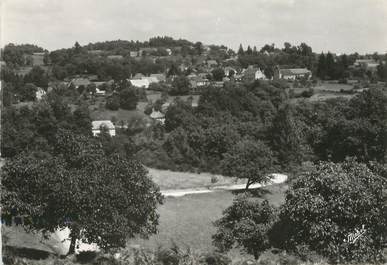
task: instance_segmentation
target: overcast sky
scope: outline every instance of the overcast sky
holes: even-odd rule
[[[0,0],[2,4],[1,29],[2,44],[9,43],[33,43],[49,50],[71,47],[77,41],[83,45],[91,42],[120,39],[131,40],[148,40],[151,36],[164,35],[212,44],[223,44],[236,50],[241,42],[246,47],[247,43],[260,49],[265,43],[274,43],[281,48],[286,40],[294,45],[305,41],[317,52],[328,51],[340,53],[345,52],[387,52],[387,0],[188,0],[30,0]]]

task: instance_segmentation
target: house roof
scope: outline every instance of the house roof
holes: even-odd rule
[[[121,55],[110,55],[108,56],[107,57],[107,58],[112,59],[123,59],[123,56]]]
[[[158,78],[153,76],[148,76],[150,77],[143,77],[140,79],[144,80],[148,80],[150,84],[151,83],[158,83],[160,80]]]
[[[151,118],[156,119],[160,119],[165,117],[165,115],[159,111],[153,111],[150,115]]]
[[[101,126],[103,126],[107,128],[109,130],[114,130],[115,128],[114,124],[109,120],[100,120],[96,121],[92,121],[92,130],[100,130]]]
[[[209,65],[217,65],[218,64],[216,60],[208,60],[207,63]]]
[[[75,78],[71,80],[71,83],[75,86],[77,87],[82,85],[86,86],[90,84],[91,83],[89,79],[83,78]]]
[[[141,73],[136,73],[134,77],[132,78],[135,79],[140,79],[144,77],[146,77]]]
[[[290,69],[279,69],[280,74],[283,75],[297,75],[310,74],[311,72],[311,71],[305,68],[292,68]]]
[[[151,74],[150,77],[154,77],[158,79],[160,81],[165,81],[166,79],[166,75],[164,74]]]
[[[136,87],[143,87],[148,88],[150,83],[149,80],[145,79],[133,79],[129,80],[131,84],[132,85]]]

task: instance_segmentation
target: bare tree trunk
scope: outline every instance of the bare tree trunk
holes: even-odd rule
[[[71,230],[70,235],[71,241],[68,253],[67,255],[70,255],[75,253],[76,241],[79,237],[80,233],[79,229],[78,229],[75,227],[71,227]]]
[[[248,179],[246,185],[245,190],[247,191],[249,187],[252,183],[250,180],[251,179]]]
[[[77,238],[74,236],[72,236],[71,239],[71,241],[68,253],[67,255],[70,255],[75,253],[75,249],[76,243]]]

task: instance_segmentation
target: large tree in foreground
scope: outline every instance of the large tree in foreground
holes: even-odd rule
[[[86,143],[85,137],[82,139],[64,134],[59,144],[68,145],[58,149],[74,153],[66,156],[59,153],[54,156],[41,156],[23,154],[7,162],[2,169],[2,217],[25,216],[24,225],[29,229],[47,232],[52,232],[59,228],[69,227],[71,231],[71,242],[69,253],[74,253],[77,239],[97,243],[101,248],[106,249],[125,246],[126,238],[138,235],[146,236],[156,232],[156,227],[158,223],[157,205],[163,201],[158,188],[147,175],[147,171],[140,163],[123,159],[117,155],[105,157],[100,150],[94,150],[95,145]]]
[[[299,177],[292,185],[286,196],[286,201],[282,208],[280,218],[287,228],[287,233],[282,232],[278,235],[289,235],[283,244],[284,248],[292,248],[299,245],[305,245],[310,249],[339,262],[348,261],[365,262],[378,260],[381,256],[387,229],[386,203],[383,191],[387,185],[386,180],[379,176],[375,170],[371,170],[364,164],[357,163],[353,161],[348,161],[340,164],[326,163],[319,165],[315,171]]]
[[[221,165],[222,170],[224,175],[246,179],[247,179],[246,188],[247,190],[251,184],[258,183],[264,183],[269,181],[271,177],[270,173],[274,170],[275,159],[270,148],[261,141],[243,140],[234,145],[226,154],[225,152]]]

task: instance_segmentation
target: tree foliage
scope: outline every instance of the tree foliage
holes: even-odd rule
[[[268,233],[272,225],[276,220],[277,209],[269,205],[268,201],[261,202],[256,199],[245,194],[237,197],[234,200],[233,204],[224,211],[222,218],[216,221],[215,224],[217,231],[213,236],[214,245],[221,251],[227,251],[234,247],[240,247],[248,253],[253,255],[257,259],[264,250],[270,248],[270,243]]]
[[[74,251],[76,239],[82,239],[88,242],[93,242],[105,249],[125,246],[127,237],[138,235],[146,236],[156,232],[156,227],[158,223],[157,205],[162,202],[162,197],[157,187],[147,175],[147,170],[138,162],[125,159],[117,155],[105,156],[99,145],[93,142],[84,136],[78,136],[64,132],[59,136],[55,155],[43,159],[32,154],[22,154],[7,162],[2,171],[2,187],[5,191],[2,195],[2,213],[5,217],[16,216],[25,216],[27,220],[24,225],[33,230],[48,232],[67,227],[71,229],[71,240],[70,253]]]
[[[287,228],[288,237],[283,245],[289,248],[302,244],[307,245],[310,249],[339,262],[346,261],[354,261],[361,262],[378,260],[381,256],[382,245],[387,227],[387,218],[384,214],[386,205],[383,196],[383,187],[386,187],[386,181],[379,176],[374,174],[366,165],[355,162],[351,160],[340,164],[328,163],[330,162],[320,164],[315,171],[299,177],[292,185],[286,196],[286,201],[281,211],[281,217]],[[348,241],[348,235],[364,227],[365,231],[356,242]]]
[[[246,190],[252,183],[264,183],[270,180],[270,173],[272,173],[275,166],[275,159],[272,152],[269,147],[262,142],[258,141],[242,140],[230,148],[229,151],[224,154],[224,158],[222,161],[223,174],[229,176],[247,179]]]

